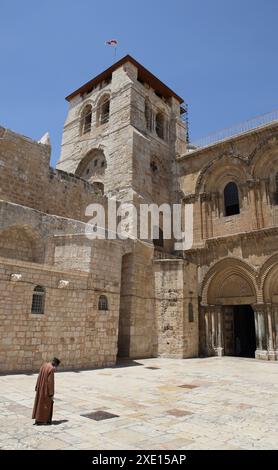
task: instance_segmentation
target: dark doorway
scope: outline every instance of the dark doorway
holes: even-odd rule
[[[249,305],[244,305],[240,306],[233,306],[234,328],[234,355],[241,357],[255,357],[256,343],[255,322],[253,308]]]

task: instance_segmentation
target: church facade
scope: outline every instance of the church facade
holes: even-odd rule
[[[54,169],[49,166],[51,147],[47,138],[36,142],[0,126],[0,371],[34,370],[52,356],[59,356],[63,368],[101,367],[114,365],[118,357],[135,358],[163,356],[184,358],[213,355],[234,355],[269,360],[278,360],[278,122],[274,120],[262,126],[202,147],[189,146],[186,137],[186,124],[182,118],[183,100],[129,55],[66,97],[70,107],[64,126],[60,160]],[[142,204],[180,204],[185,217],[183,223],[187,239],[183,249],[176,250],[174,237],[163,239],[163,214],[159,215],[156,239],[105,237],[91,240],[86,231],[92,214],[88,208],[97,203],[107,210],[111,201],[121,204],[132,205],[139,210]],[[102,228],[105,234],[114,230],[105,221]]]

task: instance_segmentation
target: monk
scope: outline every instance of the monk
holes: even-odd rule
[[[47,363],[43,364],[40,370],[35,388],[36,394],[33,411],[32,419],[35,419],[35,425],[51,424],[52,422],[54,390],[54,373],[56,369],[60,364],[60,360],[54,357],[52,362]]]

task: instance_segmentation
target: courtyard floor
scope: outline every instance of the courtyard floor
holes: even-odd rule
[[[273,363],[248,359],[226,357],[215,358],[178,360],[174,359],[150,359],[125,362],[114,368],[56,373],[55,378],[56,391],[52,426],[33,426],[31,415],[34,397],[34,390],[37,374],[0,375],[0,449],[155,449],[278,449],[278,363]],[[119,416],[99,422],[81,415],[96,411],[105,411]]]

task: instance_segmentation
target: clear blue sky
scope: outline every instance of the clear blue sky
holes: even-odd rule
[[[278,0],[81,0],[0,0],[0,124],[37,140],[46,132],[50,132],[52,144],[52,165],[59,158],[61,134],[67,108],[65,96],[112,64],[112,48],[104,45],[105,40],[115,38],[119,40],[118,58],[129,53],[184,98],[189,105],[190,129],[191,138],[195,139],[252,117],[278,108],[278,47]]]

